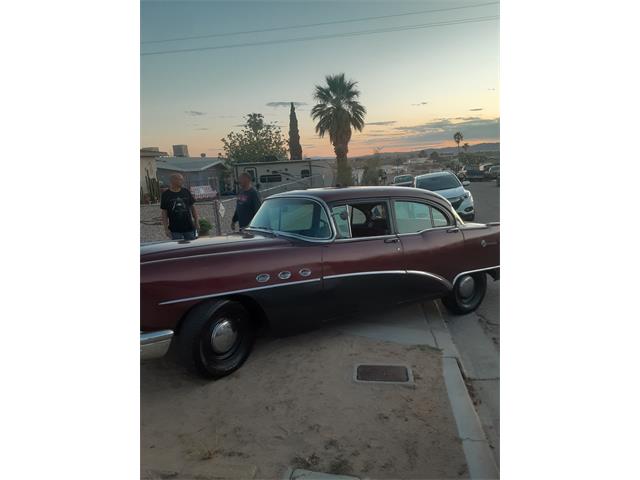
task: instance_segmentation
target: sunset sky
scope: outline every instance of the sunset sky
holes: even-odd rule
[[[387,152],[453,145],[453,132],[460,130],[469,144],[499,141],[499,20],[490,18],[499,15],[499,5],[488,1],[465,1],[373,2],[355,1],[343,2],[307,1],[285,2],[230,2],[142,1],[141,9],[141,147],[155,146],[170,153],[172,144],[187,144],[191,155],[215,156],[222,151],[221,139],[244,122],[243,116],[251,112],[262,113],[268,122],[277,122],[287,137],[289,102],[296,102],[303,155],[311,157],[334,155],[328,138],[319,139],[310,116],[314,86],[323,83],[324,75],[342,73],[359,82],[360,100],[367,110],[365,130],[354,135],[349,146],[349,156],[369,154],[377,147]],[[146,53],[207,47],[224,47],[240,44],[252,45],[153,55]],[[329,25],[228,35],[232,33],[321,23]],[[409,26],[413,29],[360,35],[352,33]],[[354,22],[343,22],[347,20],[410,13],[410,15]],[[428,10],[447,9],[469,5],[484,5],[479,7],[427,13],[413,13]],[[202,38],[156,43],[152,41],[206,35]],[[470,21],[462,24],[419,27],[456,20]],[[327,37],[319,39],[289,42],[290,38]]]

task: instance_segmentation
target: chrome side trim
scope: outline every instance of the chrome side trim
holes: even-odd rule
[[[322,278],[328,279],[357,276],[372,275],[397,274],[402,275],[416,275],[425,276],[437,280],[443,284],[449,289],[453,288],[451,283],[445,278],[433,273],[421,271],[409,270],[388,270],[386,271],[380,271],[358,272],[325,276]]]
[[[157,305],[166,305],[206,299],[273,288],[302,284],[313,282],[318,282],[322,280],[326,280],[358,276],[377,275],[419,275],[428,277],[439,281],[449,289],[452,289],[456,279],[463,274],[472,273],[499,268],[499,266],[463,272],[456,276],[453,283],[438,275],[430,272],[411,270],[394,270],[374,271],[356,272],[323,276],[322,278],[317,278],[283,283],[237,290],[177,299],[161,302]]]
[[[324,276],[323,279],[332,279],[337,278],[357,276],[370,275],[396,274],[404,274],[408,273],[404,270],[388,270],[384,271],[378,271],[358,272],[342,274],[338,274],[334,275]]]
[[[140,338],[140,349],[141,359],[145,360],[162,357],[167,353],[174,333],[172,330],[160,330],[162,331],[144,332],[141,331]]]
[[[453,280],[453,284],[455,285],[457,279],[461,276],[467,274],[479,272],[484,271],[499,269],[501,265],[497,265],[497,266],[488,267],[484,268],[467,271],[461,272],[455,276]]]
[[[334,243],[342,243],[358,241],[374,240],[379,239],[384,239],[396,237],[396,234],[390,234],[386,235],[370,236],[363,237],[341,238],[337,238]]]
[[[452,289],[453,285],[446,279],[445,278],[433,273],[422,271],[408,270],[407,273],[408,274],[420,275],[425,276],[436,279],[437,280],[444,284],[448,289]]]
[[[279,287],[301,284],[321,281],[321,278],[313,278],[315,279],[304,280],[270,285],[259,287],[255,287],[231,291],[228,291],[217,293],[183,298],[161,302],[157,305],[165,305],[186,302],[205,299],[236,294]]]
[[[140,265],[152,264],[166,262],[200,258],[205,257],[217,256],[221,256],[233,254],[237,254],[239,250],[230,250],[232,251],[198,254],[187,256],[172,257],[168,258],[153,260],[141,261]],[[269,251],[279,247],[277,246],[270,246],[270,247],[247,249],[249,250],[242,250],[242,254],[249,253]],[[239,242],[228,242],[231,243],[241,243]]]

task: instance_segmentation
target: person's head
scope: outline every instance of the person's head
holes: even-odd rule
[[[241,188],[245,190],[249,189],[251,187],[252,179],[249,173],[245,172],[243,172],[239,174],[238,178],[238,182]]]
[[[178,189],[182,188],[184,181],[184,179],[182,175],[178,173],[172,173],[169,178],[170,182],[170,187],[173,189]]]

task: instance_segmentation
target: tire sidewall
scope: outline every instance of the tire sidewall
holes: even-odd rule
[[[482,302],[486,293],[487,282],[486,273],[484,272],[477,272],[469,275],[474,279],[474,293],[470,300],[463,300],[459,293],[459,283],[465,277],[461,277],[454,286],[453,290],[449,296],[443,299],[443,302],[447,309],[456,314],[465,314],[476,310]]]
[[[239,368],[250,354],[254,339],[254,330],[249,313],[242,304],[236,301],[226,300],[194,309],[185,320],[179,336],[180,343],[181,361],[188,368],[207,378],[218,378],[228,375]],[[202,342],[210,342],[210,333],[213,326],[223,318],[228,318],[232,319],[239,335],[238,342],[232,353],[229,357],[218,360],[208,356]]]

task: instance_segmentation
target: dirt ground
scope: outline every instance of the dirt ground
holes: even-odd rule
[[[409,346],[348,335],[331,329],[286,338],[261,340],[244,366],[232,375],[216,382],[206,382],[189,375],[166,360],[141,365],[141,471],[143,478],[282,478],[290,467],[337,474],[349,474],[363,478],[468,478],[466,464],[442,377],[441,352],[426,346]],[[405,364],[411,366],[415,380],[415,386],[355,383],[353,379],[354,365],[367,362]]]

